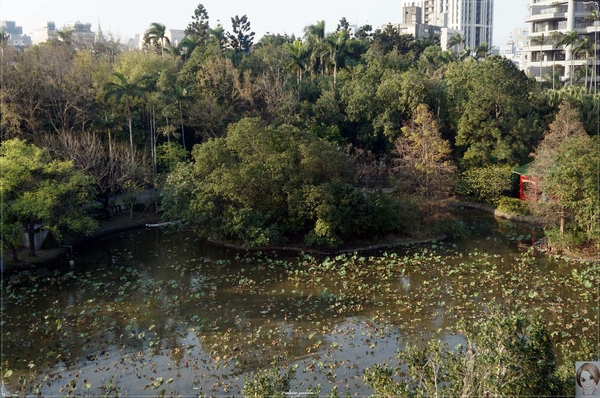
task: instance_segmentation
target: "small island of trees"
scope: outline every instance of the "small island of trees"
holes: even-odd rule
[[[143,50],[125,49],[117,40],[97,40],[91,46],[69,39],[67,32],[43,44],[20,51],[3,44],[2,108],[2,247],[14,251],[23,230],[49,229],[58,237],[67,229],[92,232],[89,207],[83,203],[95,199],[109,218],[114,195],[151,187],[162,192],[160,208],[167,219],[183,220],[201,235],[250,247],[293,243],[334,248],[357,239],[376,241],[392,234],[407,239],[453,231],[453,219],[450,210],[454,198],[466,196],[510,212],[536,215],[546,229],[550,244],[559,249],[586,247],[598,250],[598,88],[566,80],[563,87],[535,82],[507,59],[488,55],[486,51],[455,53],[440,47],[438,38],[417,40],[390,27],[374,30],[362,25],[355,33],[344,18],[328,33],[323,20],[305,28],[304,37],[268,34],[256,42],[250,21],[245,15],[232,17],[230,33],[221,24],[211,28],[208,11],[200,3],[194,12],[184,40],[171,44],[161,23],[152,22],[144,36]],[[528,205],[515,198],[514,169],[525,164],[536,179],[539,197]],[[79,206],[60,200],[57,172],[42,171],[62,164],[62,174]],[[45,206],[33,206],[33,198],[48,184]],[[63,214],[68,208],[73,222],[61,222],[52,214]],[[86,196],[69,180],[86,181]],[[23,215],[23,201],[31,203],[28,216]],[[8,172],[22,166],[27,172]],[[81,214],[74,207],[89,208]]]

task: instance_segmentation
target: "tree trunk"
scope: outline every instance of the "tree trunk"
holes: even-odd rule
[[[127,98],[126,103],[127,110],[128,124],[130,139],[131,159],[132,166],[135,163],[134,154],[133,131],[132,133],[132,119],[131,114],[130,103],[129,98]]]
[[[182,105],[180,100],[179,103],[180,119],[181,127],[182,141],[184,149],[186,149],[185,136],[184,125],[183,120]]]
[[[564,236],[565,226],[565,212],[564,208],[561,208],[560,213],[560,235],[561,237]]]
[[[111,213],[109,207],[109,195],[102,195],[101,200],[101,202],[103,206],[103,210],[105,214],[107,219],[110,219],[111,217]]]
[[[33,258],[36,254],[35,243],[35,222],[29,222],[26,229],[28,237],[29,243],[28,241],[29,247],[29,256]]]

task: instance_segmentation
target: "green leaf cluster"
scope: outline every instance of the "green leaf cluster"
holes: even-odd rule
[[[376,366],[366,370],[362,380],[374,388],[376,396],[400,396],[417,397],[444,396],[555,396],[567,393],[566,383],[559,374],[551,337],[540,319],[529,319],[524,315],[519,315],[493,308],[483,319],[459,326],[460,332],[466,339],[466,346],[462,344],[451,348],[437,340],[430,340],[423,349],[411,344],[398,354],[399,362],[406,370],[406,376],[401,383],[394,380],[394,371],[386,367]]]
[[[0,192],[3,213],[2,222],[2,244],[15,245],[19,238],[19,231],[14,229],[17,224],[28,234],[30,245],[30,255],[36,255],[32,239],[37,228],[41,228],[51,231],[58,240],[64,231],[90,233],[96,226],[96,222],[84,213],[83,206],[90,200],[90,180],[82,173],[74,169],[72,163],[52,159],[47,151],[18,139],[3,141],[0,151]]]
[[[202,236],[237,241],[250,246],[260,246],[283,242],[291,238],[301,238],[314,245],[337,246],[350,236],[362,236],[397,228],[402,224],[393,224],[398,217],[387,219],[379,214],[389,214],[394,203],[380,199],[371,200],[370,196],[352,185],[353,170],[348,156],[332,144],[289,125],[271,126],[256,118],[247,118],[230,126],[226,137],[213,139],[195,147],[192,163],[178,168],[168,177],[163,193],[163,209],[168,217],[182,217],[192,224]]]

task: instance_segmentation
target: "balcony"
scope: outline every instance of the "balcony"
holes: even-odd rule
[[[564,12],[556,12],[554,13],[541,13],[533,15],[526,16],[525,18],[525,22],[528,23],[541,22],[546,21],[550,21],[558,19],[566,19],[567,17],[566,13]]]

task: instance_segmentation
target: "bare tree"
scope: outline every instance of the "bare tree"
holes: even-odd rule
[[[111,197],[120,192],[141,185],[148,180],[147,175],[148,168],[146,159],[143,153],[137,155],[135,163],[131,162],[130,151],[127,145],[121,142],[104,142],[98,134],[90,132],[75,133],[61,132],[59,134],[46,136],[44,145],[62,159],[72,161],[75,167],[93,178],[97,189],[96,197],[102,204],[108,218],[110,214],[109,202]]]

